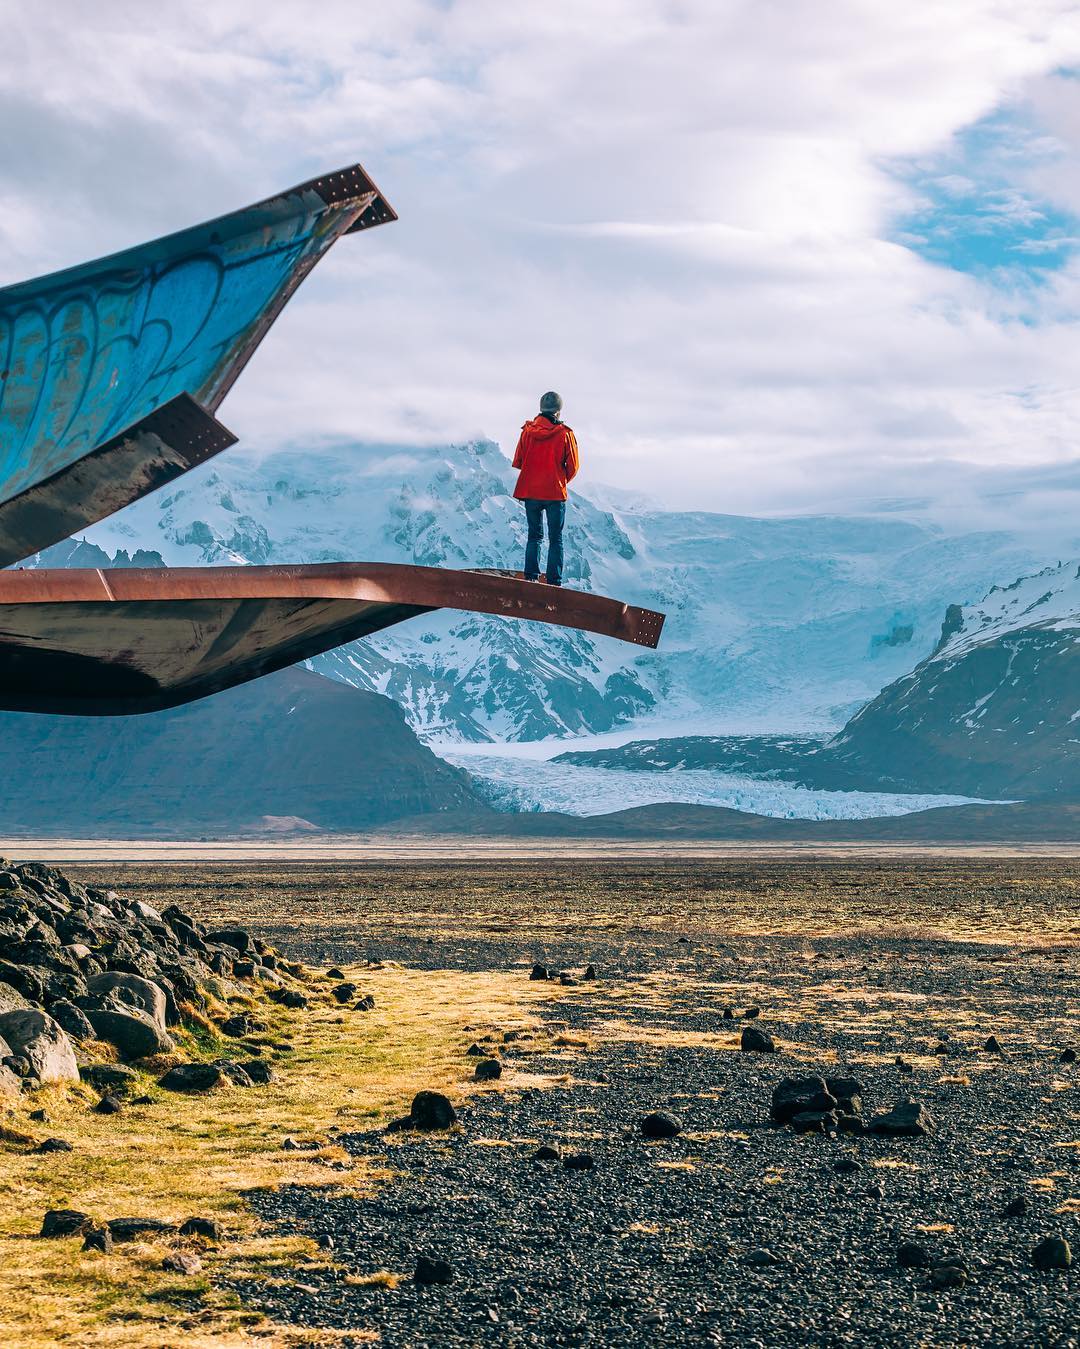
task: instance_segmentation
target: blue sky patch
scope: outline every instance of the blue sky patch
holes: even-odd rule
[[[947,154],[902,164],[899,175],[918,196],[917,208],[895,221],[891,237],[934,263],[1010,286],[1037,281],[1063,266],[1080,247],[1080,219],[1043,199],[1030,185],[1034,170],[1064,159],[1064,148],[1053,138],[1038,132],[1011,112],[996,112],[959,135]]]

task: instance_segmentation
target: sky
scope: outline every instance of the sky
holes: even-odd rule
[[[545,388],[559,389],[583,450],[585,477],[667,506],[741,512],[840,510],[925,497],[947,506],[976,483],[1036,482],[1059,507],[1058,474],[1079,505],[1080,386],[1080,4],[1046,0],[544,0],[291,1],[51,0],[47,6],[0,0],[0,286],[103,254],[242,206],[324,171],[361,161],[400,214],[400,221],[337,244],[286,310],[221,410],[245,446],[301,449],[331,440],[405,446],[490,437],[508,449]]]

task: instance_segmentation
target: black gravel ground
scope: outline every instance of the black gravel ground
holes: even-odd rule
[[[524,980],[533,959],[576,970],[595,961],[601,979],[564,988],[532,1040],[489,1034],[507,1068],[505,1080],[466,1098],[458,1130],[445,1134],[352,1134],[339,1139],[350,1152],[394,1167],[396,1175],[370,1199],[296,1188],[255,1195],[251,1201],[271,1228],[332,1242],[336,1268],[298,1270],[294,1280],[237,1284],[243,1299],[285,1325],[327,1329],[326,1344],[364,1343],[340,1331],[373,1332],[393,1346],[530,1345],[1079,1345],[1080,1324],[1080,1065],[1058,1061],[1070,1042],[1080,1050],[1080,953],[1075,946],[1007,947],[910,938],[680,940],[644,932],[523,950],[513,936],[419,941],[388,933],[368,953],[426,968],[519,969]],[[928,1107],[936,1126],[929,1137],[897,1140],[793,1134],[768,1124],[770,1092],[782,1076],[851,1074],[864,1083],[866,1116],[910,1095]],[[900,1268],[896,1249],[905,1240],[921,1243],[932,1263],[959,1262],[967,1282],[937,1290],[929,1270]],[[1047,1234],[1071,1240],[1076,1262],[1070,1270],[1039,1271],[1030,1251]],[[677,1113],[685,1129],[676,1139],[648,1143],[638,1133],[641,1116],[659,1108]],[[771,1056],[736,1049],[748,1006],[783,1051]],[[419,1286],[411,1277],[422,1253],[450,1262],[453,1278],[447,1285]],[[592,1171],[531,1159],[539,1143],[594,1158]],[[322,963],[356,958],[356,948],[320,942],[297,952]],[[1031,1202],[1026,1216],[1005,1217],[1005,1206],[1021,1195]],[[360,1281],[384,1271],[404,1276],[397,1286]],[[516,1073],[548,1075],[540,1088]],[[1004,1053],[983,1050],[994,1034]]]

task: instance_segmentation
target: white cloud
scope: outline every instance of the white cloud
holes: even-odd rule
[[[1080,57],[1080,28],[1072,3],[914,0],[900,7],[864,0],[763,5],[752,0],[592,0],[322,3],[316,8],[269,0],[148,7],[133,0],[55,0],[47,7],[0,3],[6,41],[0,60],[0,114],[9,133],[0,173],[0,280],[15,280],[202,219],[359,157],[401,213],[401,223],[340,244],[294,301],[225,405],[222,416],[249,443],[277,444],[340,435],[400,445],[486,433],[509,445],[541,389],[560,387],[594,476],[680,503],[730,510],[844,504],[876,482],[884,493],[940,463],[1029,464],[1072,455],[1080,422],[1072,365],[1080,276],[1066,267],[1041,293],[995,294],[889,240],[895,219],[919,199],[891,168],[898,157],[932,166],[966,127],[997,109],[1018,109],[1061,155],[1080,154],[1080,85],[1057,72]],[[1076,189],[1052,182],[1052,154],[1035,171],[1018,155],[1015,188],[991,199],[995,212],[1032,225],[1038,197],[1080,211]],[[937,186],[956,200],[977,188],[954,164]]]

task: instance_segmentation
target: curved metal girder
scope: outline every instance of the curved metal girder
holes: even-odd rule
[[[234,213],[94,262],[0,290],[0,566],[17,561],[100,519],[182,473],[235,440],[212,416],[262,338],[307,273],[339,236],[396,219],[396,215],[359,165],[306,183]],[[176,439],[163,438],[161,425],[146,427],[167,408]]]
[[[132,714],[178,705],[255,678],[434,609],[451,608],[533,620],[589,631],[647,647],[657,646],[665,616],[593,594],[526,581],[514,574],[387,564],[335,563],[301,566],[91,570],[29,570],[0,572],[0,709],[88,715]]]

